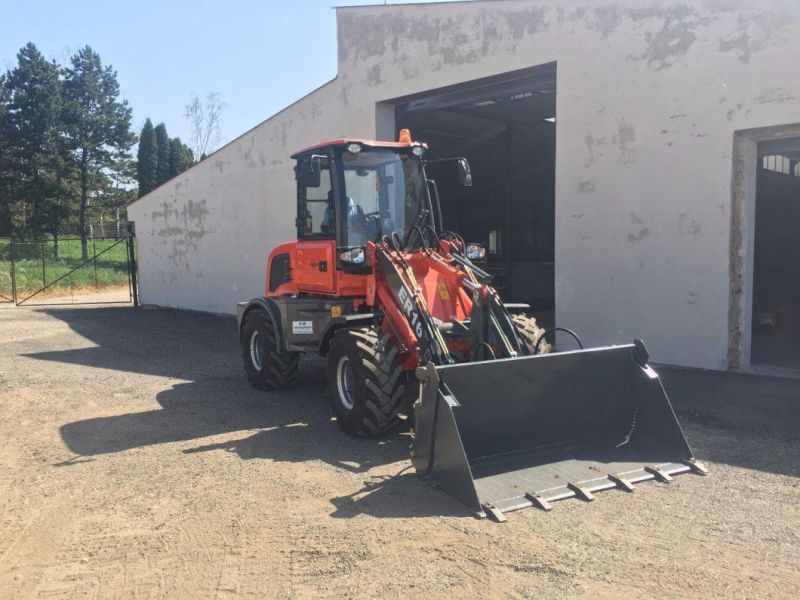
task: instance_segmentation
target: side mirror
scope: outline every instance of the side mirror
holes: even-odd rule
[[[321,184],[321,156],[313,155],[310,159],[307,174],[307,180],[306,187],[319,187]]]
[[[457,162],[459,177],[462,186],[466,187],[470,187],[472,184],[471,172],[469,164],[466,158],[458,158]]]
[[[302,186],[314,188],[319,187],[321,183],[321,160],[326,157],[318,155],[313,155],[307,159],[300,161],[296,168],[296,179],[300,182]]]

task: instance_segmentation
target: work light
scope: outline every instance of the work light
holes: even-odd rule
[[[476,243],[469,243],[466,247],[466,255],[468,259],[473,260],[479,260],[484,258],[486,253],[486,249],[483,245]]]

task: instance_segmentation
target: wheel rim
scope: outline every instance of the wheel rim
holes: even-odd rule
[[[250,356],[252,365],[256,371],[260,372],[263,364],[261,335],[259,331],[254,331],[250,338]]]
[[[337,365],[336,377],[337,385],[337,389],[340,401],[344,408],[348,410],[352,410],[355,403],[355,379],[352,367],[349,358],[345,355],[340,358]]]

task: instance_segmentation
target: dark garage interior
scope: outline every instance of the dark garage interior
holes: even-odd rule
[[[757,170],[754,271],[753,292],[753,327],[751,357],[751,364],[800,369],[800,277],[796,274],[800,260],[800,236],[797,231],[800,220],[800,138],[759,143],[759,158]]]
[[[538,314],[554,309],[554,275],[556,64],[552,64],[508,73],[399,100],[395,107],[397,129],[408,128],[415,139],[428,143],[428,159],[462,156],[470,161],[473,187],[462,187],[453,163],[429,164],[428,176],[436,180],[442,202],[444,227],[461,233],[467,242],[481,242],[488,250],[482,268],[494,274],[494,285],[508,301],[529,303]]]

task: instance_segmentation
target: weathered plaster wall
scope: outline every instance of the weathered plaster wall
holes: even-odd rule
[[[751,2],[732,0],[687,2],[498,0],[490,2],[348,8],[338,10],[339,71],[336,79],[130,207],[138,226],[143,301],[231,313],[236,300],[257,294],[262,285],[264,258],[270,246],[291,235],[294,210],[290,152],[304,144],[339,135],[371,135],[393,129],[391,106],[382,103],[408,94],[553,61],[558,62],[556,212],[556,296],[558,324],[576,328],[590,344],[628,341],[635,336],[644,338],[656,361],[720,369],[727,366],[732,162],[733,131],[800,121],[800,82],[790,60],[800,52],[800,3],[789,1]]]
[[[145,303],[223,313],[235,313],[236,302],[263,294],[265,259],[271,247],[294,236],[295,200],[291,153],[304,143],[317,139],[315,122],[337,123],[324,129],[331,135],[339,134],[339,114],[335,80],[221,149],[196,166],[168,182],[129,207],[129,218],[136,222],[141,301]],[[350,125],[343,122],[341,133]]]

